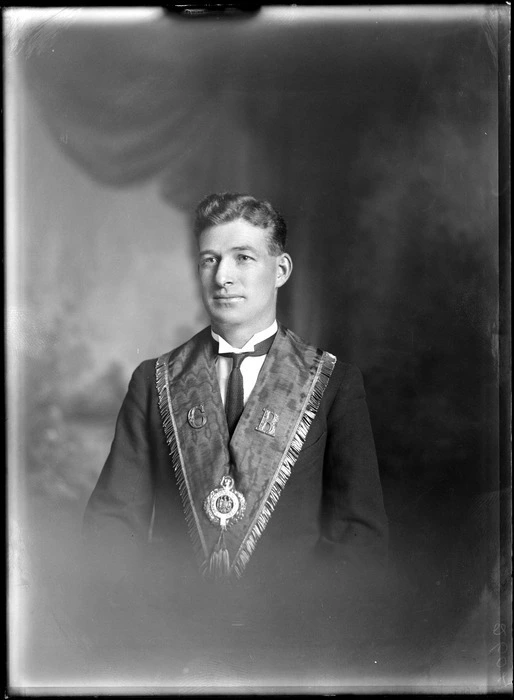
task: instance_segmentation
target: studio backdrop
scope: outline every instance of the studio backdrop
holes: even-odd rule
[[[6,83],[8,175],[8,235],[9,409],[13,418],[10,448],[11,519],[21,569],[50,589],[68,551],[48,544],[65,532],[73,543],[86,502],[107,456],[117,414],[131,374],[139,362],[175,347],[207,324],[197,290],[189,218],[196,203],[209,192],[247,192],[271,201],[286,217],[295,272],[279,296],[279,319],[306,340],[358,365],[363,372],[391,529],[391,557],[394,573],[429,612],[408,618],[419,639],[444,633],[449,645],[487,590],[499,601],[501,573],[499,539],[501,494],[500,335],[501,169],[499,137],[505,110],[503,74],[507,23],[495,7],[414,8],[290,7],[265,7],[255,14],[210,18],[186,17],[157,8],[140,16],[122,9],[112,15],[65,8],[43,16],[12,10],[6,26]],[[21,597],[18,635],[32,639],[49,631],[50,617],[27,615],[27,599]],[[52,661],[29,651],[19,659],[21,673],[38,679],[52,674]],[[431,653],[428,663],[440,663],[445,653],[436,643]]]

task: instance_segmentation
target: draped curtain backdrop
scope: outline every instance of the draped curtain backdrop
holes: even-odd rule
[[[501,49],[507,35],[497,8],[459,6],[443,8],[266,8],[248,18],[184,18],[172,13],[137,22],[94,20],[70,11],[47,22],[33,22],[13,40],[10,56],[28,100],[28,112],[57,154],[51,163],[38,155],[38,143],[28,150],[29,131],[19,132],[26,177],[18,201],[35,208],[27,183],[32,181],[36,192],[64,166],[110,195],[129,198],[157,184],[156,212],[169,210],[170,226],[186,232],[189,213],[202,196],[215,191],[246,191],[271,200],[286,217],[295,272],[278,299],[280,318],[300,335],[363,369],[392,534],[392,560],[401,576],[429,604],[431,621],[472,607],[498,571],[499,427],[499,178],[498,141]],[[91,251],[110,236],[85,198],[76,214],[92,226],[80,240],[73,230],[59,233],[87,263],[76,271],[84,297],[93,294],[95,285],[83,277],[101,264],[128,299],[144,296],[147,312],[138,322],[157,341],[150,351],[155,355],[199,329],[206,321],[197,305],[182,330],[176,329],[178,306],[190,303],[158,292],[168,272],[158,262],[159,255],[169,255],[170,275],[180,274],[174,255],[185,259],[191,247],[187,235],[155,238],[152,221],[140,221],[139,235],[118,236],[107,261],[96,259]],[[74,386],[77,366],[54,376],[67,384],[60,407],[61,425],[108,426],[100,443],[105,450],[130,368],[97,364],[89,384]],[[87,477],[75,478],[72,511],[78,516],[102,465],[102,450]],[[113,250],[132,259],[155,252],[156,283],[147,266],[123,278]],[[21,270],[23,303],[39,314],[37,283]],[[31,256],[44,232],[33,226],[20,256]],[[426,613],[412,621],[419,637],[427,634]],[[103,318],[103,333],[114,342],[114,318]],[[28,456],[26,470],[41,471],[41,455]],[[31,365],[44,367],[42,353],[31,347]],[[44,249],[37,264],[45,268],[53,250]],[[67,286],[71,282],[54,258],[53,265]],[[67,470],[79,472],[82,466],[67,459]],[[29,410],[26,427],[36,433]],[[58,326],[53,333],[56,345],[62,340]],[[44,497],[55,502],[55,488]],[[101,321],[90,318],[93,331]],[[127,313],[121,294],[120,313]]]

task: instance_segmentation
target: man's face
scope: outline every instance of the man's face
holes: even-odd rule
[[[271,255],[268,248],[268,235],[265,229],[256,227],[241,218],[235,221],[210,227],[200,234],[198,266],[203,301],[215,331],[234,329],[244,330],[249,339],[253,334],[268,327],[275,320],[277,289],[287,281],[291,271],[291,262],[288,254]]]

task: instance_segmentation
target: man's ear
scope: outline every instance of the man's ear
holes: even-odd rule
[[[286,283],[292,273],[293,267],[292,257],[287,253],[283,253],[278,256],[277,261],[277,270],[276,287],[278,288],[282,286]]]

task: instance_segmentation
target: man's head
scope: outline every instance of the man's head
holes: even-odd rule
[[[194,229],[198,242],[198,267],[203,301],[210,318],[213,329],[234,345],[240,347],[253,335],[269,326],[275,320],[277,291],[288,279],[292,270],[292,260],[284,250],[286,227],[283,219],[268,202],[257,200],[249,195],[231,194],[221,194],[208,196],[197,206]]]

